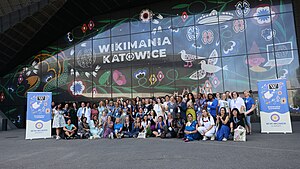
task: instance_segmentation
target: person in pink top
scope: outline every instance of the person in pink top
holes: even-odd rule
[[[91,112],[91,119],[94,119],[94,115],[95,117],[96,115],[98,120],[98,113],[99,115],[98,109],[96,104],[94,102]]]

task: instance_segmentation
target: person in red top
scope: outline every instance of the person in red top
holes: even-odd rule
[[[98,109],[96,104],[94,102],[91,112],[91,119],[94,119],[94,115],[95,117],[96,115],[98,120],[98,113],[99,115]]]

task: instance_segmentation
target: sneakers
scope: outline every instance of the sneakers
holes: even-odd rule
[[[109,138],[114,139],[114,136],[112,132],[111,132],[109,136]]]
[[[210,140],[213,141],[215,140],[215,135],[213,135]]]
[[[225,137],[221,140],[225,142],[228,140],[225,138]]]
[[[56,136],[56,140],[59,140],[60,138],[60,136]]]
[[[205,141],[207,140],[207,137],[205,135],[202,140]]]

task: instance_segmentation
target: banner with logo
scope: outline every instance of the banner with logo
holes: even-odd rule
[[[52,111],[51,107],[52,97],[52,93],[50,92],[28,92],[27,95],[27,100],[26,131],[26,139],[51,138],[51,123]]]
[[[290,114],[288,100],[288,96],[286,83],[286,79],[279,79],[277,80],[267,80],[258,82],[258,92],[260,108],[261,128],[261,133],[292,133]]]

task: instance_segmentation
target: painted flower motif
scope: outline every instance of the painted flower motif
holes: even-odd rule
[[[243,32],[246,28],[246,21],[245,21],[241,19],[239,20],[234,20],[233,23],[233,29],[235,33]]]
[[[123,75],[120,71],[116,70],[114,70],[113,73],[113,80],[118,84],[116,85],[122,86],[120,85],[125,85],[126,83],[126,79],[125,75]]]
[[[160,83],[164,78],[164,75],[162,71],[159,71],[157,75],[157,78]]]
[[[255,18],[259,25],[260,24],[266,24],[271,22],[271,15],[273,19],[274,16],[275,18],[275,12],[273,11],[272,10],[269,6],[264,6],[266,7],[259,7],[256,9],[256,13],[254,13],[254,20]]]
[[[149,22],[151,19],[152,21],[153,13],[152,11],[148,9],[145,9],[141,11],[140,16],[140,20],[143,22]]]
[[[94,95],[99,93],[98,92],[95,86],[92,91],[93,96]]]
[[[136,79],[140,79],[146,76],[147,72],[147,70],[143,69],[139,69],[141,70],[137,70],[134,74],[134,76]]]
[[[265,28],[267,29],[262,30],[261,35],[266,41],[271,41],[276,35],[276,31],[274,28],[273,30],[269,28]]]
[[[213,42],[214,38],[214,33],[210,30],[204,30],[202,33],[202,40],[203,44],[207,45],[205,44],[211,44]]]
[[[85,90],[85,87],[82,81],[74,81],[70,87],[69,89],[72,94],[76,96],[78,95],[82,95],[84,90]]]
[[[235,11],[237,16],[241,18],[248,15],[250,11],[250,3],[246,0],[242,1],[240,1],[235,5],[236,9],[236,11]]]
[[[39,69],[39,65],[37,61],[33,61],[31,65],[32,66],[28,68],[28,67],[23,68],[23,71],[26,72],[26,75],[29,76],[31,75],[31,73],[37,74]]]
[[[157,82],[157,78],[156,78],[155,74],[152,74],[149,79],[150,84],[152,85],[156,83]]]
[[[258,66],[265,62],[265,58],[261,57],[260,55],[256,54],[257,55],[253,55],[249,56],[249,58],[247,62],[246,60],[246,64],[248,64],[253,67]]]

